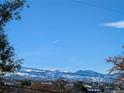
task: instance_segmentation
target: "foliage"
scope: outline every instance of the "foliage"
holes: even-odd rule
[[[7,36],[3,33],[5,32],[0,32],[0,71],[3,72],[12,72],[16,70],[17,67],[19,69],[21,66],[22,59],[16,59],[15,52],[14,54],[14,49],[10,44],[8,41]]]
[[[7,24],[5,23],[7,23],[12,20],[15,19],[16,20],[20,20],[21,18],[20,14],[20,10],[22,10],[25,5],[26,1],[24,0],[3,0],[5,1],[1,4],[0,5],[0,24],[1,28]]]
[[[22,59],[18,59],[15,54],[14,49],[12,45],[10,45],[10,43],[5,32],[4,28],[9,21],[10,23],[10,21],[15,19],[16,20],[20,20],[21,18],[20,14],[20,10],[22,10],[25,5],[25,2],[27,1],[23,0],[4,0],[2,1],[4,2],[0,1],[0,82],[2,81],[4,73],[9,72],[13,72],[20,69],[21,68],[21,64],[23,60]]]
[[[31,80],[28,80],[26,79],[21,81],[21,86],[30,86],[31,84]]]
[[[73,83],[74,85],[74,87],[77,91],[86,92],[88,91],[86,87],[85,87],[83,82],[81,81],[77,81]]]

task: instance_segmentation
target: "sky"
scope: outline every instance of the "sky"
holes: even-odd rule
[[[70,71],[74,72],[78,70],[91,70],[96,71],[102,73],[107,73],[107,71],[112,65],[107,63],[106,60],[107,57],[112,56],[120,55],[123,50],[121,46],[124,44],[124,1],[122,0],[28,0],[29,8],[25,8],[21,13],[22,17],[22,21],[13,21],[8,24],[6,28],[7,33],[10,41],[13,46],[18,57],[24,59],[24,62],[22,66],[26,67],[42,69],[58,70],[65,71]]]

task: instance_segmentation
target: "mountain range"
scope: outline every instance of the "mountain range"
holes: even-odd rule
[[[56,70],[56,71],[47,70],[43,70],[31,68],[26,68],[24,67],[20,70],[10,74],[6,74],[5,77],[11,79],[9,78],[14,79],[25,79],[37,81],[46,80],[56,80],[61,78],[67,80],[74,80],[72,81],[76,80],[87,81],[102,82],[111,82],[119,75],[117,74],[103,74],[90,70],[81,70],[74,72],[64,72]]]

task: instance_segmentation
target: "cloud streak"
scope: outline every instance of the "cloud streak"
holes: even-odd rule
[[[51,43],[55,44],[59,43],[59,40],[55,40]]]
[[[119,21],[117,22],[105,23],[104,26],[117,28],[121,29],[124,28],[124,21]]]

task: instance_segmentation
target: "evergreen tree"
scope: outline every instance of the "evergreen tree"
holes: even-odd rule
[[[11,21],[12,20],[19,20],[21,19],[20,12],[24,7],[26,2],[25,0],[2,0],[4,1],[0,1],[1,5],[0,3],[0,78],[1,76],[0,80],[1,79],[0,83],[3,79],[4,74],[9,72],[13,72],[20,69],[21,68],[21,64],[23,60],[22,59],[18,59],[15,54],[13,46],[11,45],[8,39],[4,29],[7,23]]]
[[[85,87],[83,82],[81,81],[77,81],[72,84],[74,84],[74,88],[75,88],[77,93],[79,92],[83,92],[88,93],[88,91],[86,87]]]

